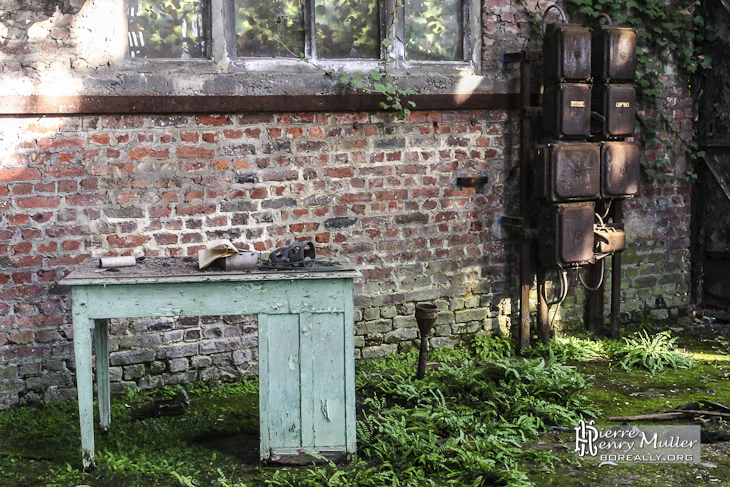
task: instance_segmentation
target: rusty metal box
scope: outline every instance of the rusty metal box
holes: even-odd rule
[[[630,142],[602,142],[601,147],[601,193],[604,198],[615,198],[632,197],[638,193],[640,182],[640,150],[637,144]]]
[[[535,174],[535,195],[553,202],[562,202],[580,200],[600,199],[600,152],[598,144],[586,142],[558,142],[536,147],[534,164]]]
[[[594,261],[594,224],[595,202],[590,202],[558,204],[548,207],[541,221],[540,232],[538,244],[543,267],[562,267],[586,264]]]
[[[591,77],[591,45],[592,41],[591,32],[589,28],[574,24],[548,24],[545,29],[543,48],[543,71],[545,83],[549,84],[566,81],[588,81]]]
[[[597,225],[594,231],[595,237],[595,251],[602,254],[618,252],[622,251],[626,249],[626,235],[624,230],[610,226],[599,226]]]
[[[595,81],[600,83],[607,82],[633,82],[635,79],[637,62],[636,55],[637,33],[632,29],[604,25],[594,30],[592,36],[592,75]]]
[[[635,131],[636,93],[634,84],[602,84],[593,86],[593,109],[603,117],[600,131],[605,135],[609,137],[622,137],[633,136]]]
[[[591,86],[587,84],[573,83],[560,83],[546,88],[544,92],[543,123],[543,129],[548,137],[557,138],[584,138],[590,134],[591,106]]]

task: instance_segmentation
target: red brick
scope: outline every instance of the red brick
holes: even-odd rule
[[[173,234],[154,234],[155,241],[160,245],[170,245],[177,244],[179,239],[177,235]]]
[[[79,137],[69,137],[65,138],[41,138],[39,141],[39,147],[43,150],[52,150],[73,148],[82,149],[84,148],[85,144],[84,140]]]
[[[133,192],[125,192],[117,195],[116,200],[117,203],[123,204],[127,204],[135,201],[137,197],[137,194]]]
[[[221,137],[221,133],[219,132],[214,132],[210,133],[204,133],[202,137],[203,141],[209,143],[216,143],[220,141]]]
[[[167,202],[178,202],[179,200],[179,196],[177,192],[175,192],[169,191],[171,192],[166,192],[162,194],[162,201]]]
[[[139,160],[147,158],[156,159],[166,159],[170,157],[170,152],[166,149],[157,150],[149,147],[135,147],[134,149],[130,150],[127,154],[129,158],[135,160]]]
[[[344,203],[367,202],[372,201],[373,197],[373,193],[347,193],[339,195],[338,202]]]
[[[185,196],[185,200],[186,202],[190,202],[198,200],[203,200],[205,197],[205,193],[202,191],[189,191]]]
[[[246,129],[244,133],[247,138],[254,139],[260,139],[261,133],[261,129],[257,128],[253,129]]]
[[[16,184],[12,185],[12,194],[17,196],[18,195],[25,195],[32,194],[33,192],[33,185],[31,184]]]
[[[49,166],[44,169],[44,176],[48,178],[61,179],[82,177],[88,175],[87,170],[83,167],[54,166]]]
[[[149,240],[148,236],[136,235],[129,235],[124,237],[120,237],[115,235],[111,235],[106,238],[112,248],[132,248],[141,246]]]
[[[56,207],[60,204],[61,198],[57,197],[31,197],[27,198],[20,198],[16,199],[16,203],[18,207],[23,209],[34,208],[49,208]]]
[[[225,129],[223,132],[224,137],[228,139],[238,139],[242,138],[244,132],[240,129]]]
[[[196,125],[216,126],[229,125],[233,124],[230,117],[223,115],[219,115],[215,116],[196,116]]]
[[[34,189],[36,193],[40,193],[49,192],[51,193],[56,192],[56,184],[55,182],[51,182],[43,183],[39,182],[34,185]]]
[[[41,177],[40,169],[28,167],[23,167],[21,168],[16,168],[0,169],[0,181],[4,182],[15,181],[22,181],[39,180]]]
[[[347,166],[343,166],[345,167],[323,168],[322,171],[323,175],[327,177],[336,178],[346,178],[354,176],[354,168]]]
[[[42,238],[42,233],[40,230],[36,229],[23,229],[21,233],[21,236],[23,240],[34,240]]]
[[[62,180],[58,182],[58,193],[74,193],[78,192],[78,183],[74,180]]]
[[[233,169],[237,169],[236,170],[249,168],[252,164],[247,159],[237,158],[233,160]]]
[[[110,137],[108,133],[103,133],[105,134],[93,134],[89,135],[89,141],[93,143],[101,145],[105,145],[109,144],[110,140]]]
[[[215,205],[181,205],[176,208],[176,213],[179,215],[194,215],[207,214],[214,213],[216,208]]]
[[[39,296],[47,292],[46,288],[41,286],[27,285],[23,285],[19,286],[16,286],[4,289],[0,291],[0,296],[5,298],[12,299],[23,299],[23,298]]]
[[[155,207],[150,208],[150,218],[160,218],[169,217],[172,212],[171,208],[166,206],[161,206]]]
[[[29,222],[29,215],[8,215],[8,221],[11,226],[18,226],[27,225]]]
[[[266,188],[254,188],[250,190],[250,198],[255,199],[263,199],[268,197],[268,192]]]
[[[81,241],[71,240],[67,240],[62,242],[62,249],[65,251],[74,251],[79,249],[81,245]]]
[[[211,149],[193,146],[181,146],[176,149],[176,155],[181,158],[193,158],[210,159],[215,156],[215,151]]]
[[[89,195],[83,194],[76,194],[78,195],[66,196],[66,203],[72,206],[94,206],[100,203],[108,201],[107,195],[103,194],[93,194]]]
[[[215,160],[211,162],[211,166],[216,170],[225,170],[229,168],[229,162],[226,160]]]
[[[32,277],[30,272],[16,272],[11,275],[13,281],[16,285],[27,284],[31,283]]]

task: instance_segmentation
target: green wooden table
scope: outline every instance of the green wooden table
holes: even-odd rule
[[[134,266],[115,270],[99,269],[97,259],[89,259],[59,283],[71,287],[75,361],[80,420],[82,457],[84,469],[94,468],[94,428],[92,343],[94,347],[100,428],[107,430],[111,424],[109,379],[108,318],[126,318],[258,314],[260,403],[260,458],[265,460],[297,463],[298,459],[304,461],[312,453],[339,458],[356,451],[354,363],[353,279],[362,275],[346,260],[337,260],[337,266],[322,270],[233,272],[212,269],[198,270],[196,262],[180,258],[148,258]]]

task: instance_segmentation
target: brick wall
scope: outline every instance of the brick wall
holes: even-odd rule
[[[458,345],[470,333],[510,328],[517,280],[516,232],[499,222],[516,211],[515,114],[504,111],[415,112],[402,123],[383,113],[212,114],[205,116],[114,116],[67,118],[5,118],[0,120],[5,143],[0,179],[0,380],[3,384],[0,400],[5,405],[35,398],[52,399],[72,392],[72,336],[68,292],[56,283],[84,258],[136,252],[149,256],[193,256],[207,239],[229,238],[242,247],[264,251],[305,237],[321,248],[350,257],[365,276],[356,285],[356,342],[359,357],[372,357],[413,347],[417,334],[412,310],[416,301],[433,301],[442,309],[431,340],[433,346]],[[250,317],[237,320],[205,318],[113,322],[111,336],[113,379],[117,385],[134,382],[146,387],[200,378],[215,378],[256,372],[256,326]],[[625,253],[624,311],[635,318],[650,311],[660,316],[678,313],[687,303],[689,186],[646,181],[641,195],[625,206],[631,249]],[[558,321],[576,325],[582,317],[583,299],[580,290],[569,299]],[[479,189],[455,187],[457,175],[488,174],[490,183]]]
[[[434,302],[441,310],[431,338],[431,346],[460,345],[474,333],[508,332],[516,324],[519,233],[502,217],[518,215],[518,111],[465,109],[453,111],[416,111],[403,122],[386,113],[241,113],[60,117],[0,117],[0,407],[73,396],[73,341],[68,290],[56,284],[81,261],[106,255],[191,256],[209,239],[229,238],[242,248],[266,251],[299,239],[311,239],[321,249],[350,257],[365,276],[356,283],[356,355],[363,359],[415,347],[417,334],[413,312],[416,301]],[[110,15],[104,1],[63,0],[53,12],[31,2],[18,6],[0,21],[0,77],[14,94],[42,94],[47,91],[113,94],[133,75],[104,71],[124,61],[124,55],[101,44],[124,33],[117,24],[103,30],[93,27]],[[170,319],[114,320],[110,330],[111,376],[115,390],[134,383],[142,387],[254,374],[257,366],[256,322],[252,316]],[[690,185],[646,180],[639,196],[624,204],[629,248],[624,254],[622,309],[625,319],[675,316],[688,306]],[[499,63],[501,53],[536,47],[525,12],[517,2],[483,1],[482,88],[496,92],[516,91],[518,70]],[[570,274],[570,294],[555,321],[559,328],[581,328],[586,296],[575,273]],[[680,81],[666,80],[667,100],[684,138],[691,138],[692,104]],[[489,183],[479,188],[458,188],[457,176],[488,175]],[[667,156],[658,145],[644,152],[648,159]],[[547,3],[528,1],[529,8],[543,12]],[[150,87],[138,80],[130,85],[136,93]],[[165,72],[154,72],[164,88],[169,89]],[[675,161],[680,174],[684,167],[682,159]]]

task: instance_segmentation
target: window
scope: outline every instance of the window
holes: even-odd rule
[[[163,58],[184,59],[209,57],[207,21],[206,22],[205,0],[127,0],[129,56],[139,58]]]
[[[377,62],[387,54],[395,58],[398,67],[407,68],[420,64],[461,64],[474,65],[478,57],[475,41],[478,37],[478,0],[127,0],[129,19],[129,57],[178,59],[211,57],[214,51],[231,60],[233,66],[248,67],[266,61],[266,66],[273,67],[270,60],[284,61],[302,56],[311,61],[335,64],[339,62],[354,63]],[[222,32],[225,39],[226,51],[215,50],[216,39],[211,37],[210,32]],[[221,7],[222,16],[209,16],[210,2]]]

